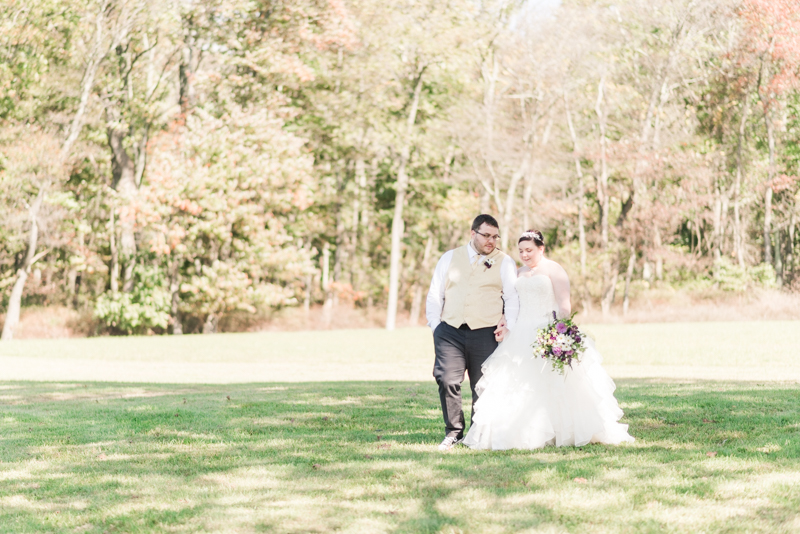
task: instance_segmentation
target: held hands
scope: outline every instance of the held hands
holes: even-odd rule
[[[495,338],[497,342],[502,342],[505,337],[509,331],[507,327],[505,316],[502,316],[500,321],[495,331],[494,332]]]
[[[509,329],[505,327],[505,323],[504,322],[499,325],[494,332],[494,335],[497,342],[502,342],[509,331]]]

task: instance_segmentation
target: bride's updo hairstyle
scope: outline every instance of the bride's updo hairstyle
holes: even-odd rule
[[[522,233],[518,241],[518,244],[524,241],[531,241],[538,247],[544,246],[544,240],[543,235],[540,231],[531,229]]]

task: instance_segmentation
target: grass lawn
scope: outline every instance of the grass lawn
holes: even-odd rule
[[[0,343],[0,381],[17,380],[92,381],[154,383],[226,383],[387,380],[430,381],[433,356],[432,337],[428,327],[398,329],[392,332],[381,330],[357,330],[150,337],[24,340]],[[800,321],[628,324],[587,325],[605,359],[605,365],[612,377],[641,378],[650,377],[696,379],[800,380]]]
[[[617,392],[636,443],[620,447],[592,446],[534,451],[474,452],[462,447],[446,455],[434,450],[443,430],[433,381],[407,382],[343,381],[212,385],[164,384],[1,382],[0,387],[0,532],[264,532],[287,533],[326,532],[402,533],[583,532],[672,532],[800,532],[800,391],[798,384],[621,379]]]

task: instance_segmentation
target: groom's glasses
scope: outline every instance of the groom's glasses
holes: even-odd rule
[[[479,235],[480,235],[486,239],[488,240],[497,241],[500,239],[500,235],[492,235],[486,234],[476,231],[474,232]]]

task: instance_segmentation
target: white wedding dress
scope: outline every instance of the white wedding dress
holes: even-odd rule
[[[534,357],[532,345],[539,329],[551,322],[557,306],[550,278],[544,275],[518,277],[515,285],[520,299],[520,314],[516,325],[482,366],[483,375],[476,388],[480,397],[475,406],[475,416],[463,444],[475,449],[537,449],[548,445],[563,446],[580,446],[590,443],[616,444],[635,441],[627,432],[628,425],[617,423],[623,414],[614,396],[615,383],[601,366],[602,358],[591,339],[587,339],[587,348],[580,361],[562,375],[552,369],[549,360]]]

